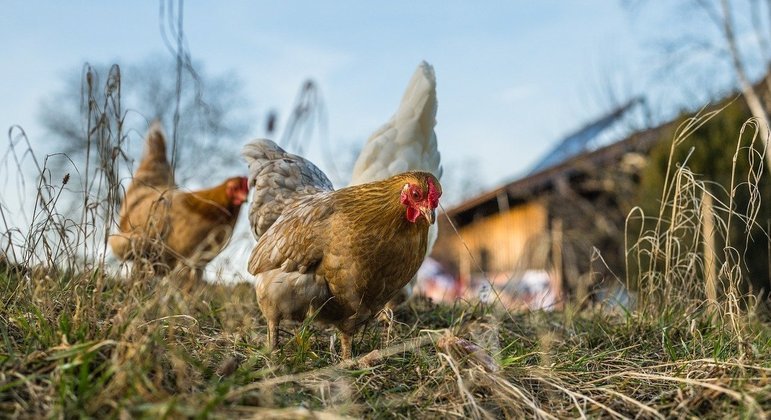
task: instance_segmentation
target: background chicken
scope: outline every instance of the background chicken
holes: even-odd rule
[[[415,71],[407,87],[397,111],[389,121],[372,134],[356,160],[352,176],[351,185],[357,185],[384,179],[403,172],[417,170],[430,172],[441,180],[442,170],[435,131],[437,107],[436,84],[434,68],[424,60]],[[414,277],[394,299],[389,306],[393,307],[410,296],[416,280]],[[425,256],[430,254],[438,234],[438,225],[432,224],[429,230],[428,244]]]
[[[434,223],[441,187],[436,177],[428,172],[408,172],[380,181],[349,187],[334,191],[328,178],[314,165],[301,157],[287,153],[270,140],[257,140],[244,147],[243,154],[249,166],[249,183],[255,190],[249,217],[257,242],[250,256],[248,269],[258,280],[256,290],[259,305],[268,322],[268,344],[271,349],[277,345],[277,328],[282,319],[302,320],[311,313],[316,313],[316,320],[334,325],[340,330],[343,358],[351,357],[351,337],[361,325],[373,317],[415,274],[424,258],[427,246],[429,226]]]
[[[197,278],[201,278],[204,266],[221,252],[230,239],[241,206],[248,194],[247,178],[243,177],[234,177],[211,189],[189,192],[179,189],[175,184],[172,170],[166,156],[165,136],[159,122],[154,122],[148,131],[143,158],[128,188],[120,210],[119,232],[110,236],[109,243],[116,256],[122,260],[133,260],[137,269],[137,263],[148,263],[153,272],[161,274],[175,268],[188,269]]]

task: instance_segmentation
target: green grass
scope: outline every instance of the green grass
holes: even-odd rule
[[[7,268],[0,278],[4,306],[0,310],[0,411],[10,416],[103,417],[129,416],[148,417],[228,417],[244,415],[301,416],[315,412],[330,416],[343,415],[367,417],[531,417],[535,415],[561,417],[708,417],[761,418],[771,407],[771,326],[747,315],[743,338],[697,307],[686,313],[645,316],[641,312],[615,313],[593,309],[555,313],[510,314],[476,305],[436,306],[421,299],[398,311],[390,328],[384,321],[374,322],[355,339],[355,354],[364,355],[378,349],[366,362],[341,364],[330,342],[330,332],[309,324],[289,328],[281,336],[282,349],[273,355],[263,351],[266,329],[250,285],[204,285],[181,289],[173,278],[134,280],[103,277],[97,273],[67,274],[32,270],[23,275]]]

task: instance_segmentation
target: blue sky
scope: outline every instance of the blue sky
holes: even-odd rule
[[[363,144],[370,134],[390,118],[396,109],[409,78],[422,59],[435,67],[439,104],[436,129],[446,177],[464,177],[459,169],[467,160],[476,161],[474,178],[477,189],[489,188],[523,174],[563,137],[634,95],[645,94],[655,116],[666,119],[683,106],[699,107],[719,88],[731,85],[734,77],[730,67],[705,51],[689,48],[681,39],[715,40],[715,31],[687,1],[659,2],[625,0],[480,2],[442,1],[272,1],[186,2],[184,9],[184,28],[193,61],[204,64],[207,74],[236,74],[244,83],[244,94],[252,104],[249,111],[256,119],[277,108],[284,120],[301,84],[309,77],[318,82],[327,108],[329,138],[339,145]],[[61,91],[64,77],[84,63],[133,65],[157,54],[169,54],[161,38],[158,2],[49,1],[45,2],[5,2],[0,13],[0,128],[5,134],[13,123],[24,127],[39,155],[57,151],[37,120],[41,101]],[[0,178],[0,196],[14,226],[24,223],[35,196],[20,191],[18,182]],[[237,230],[241,239],[208,268],[239,273],[252,240],[242,219]],[[319,147],[308,149],[308,157],[326,170]],[[685,47],[683,55],[664,55],[666,47]],[[741,45],[753,44],[746,31],[739,31]],[[141,144],[141,133],[132,134],[135,154]],[[446,183],[444,201],[457,201]],[[747,13],[736,13],[737,20],[747,28]],[[193,183],[213,186],[218,180],[199,179]],[[245,173],[241,165],[229,172]],[[0,169],[0,177],[13,171]]]
[[[434,65],[437,74],[439,106],[437,131],[440,150],[448,167],[471,158],[478,163],[480,182],[488,187],[523,173],[564,135],[608,110],[612,104],[606,91],[610,85],[623,100],[633,94],[670,88],[657,82],[657,69],[663,58],[655,43],[679,26],[691,26],[688,9],[651,4],[630,8],[618,0],[570,2],[556,0],[529,2],[394,1],[388,2],[335,1],[247,2],[186,2],[183,24],[193,59],[202,62],[210,74],[232,71],[245,81],[245,95],[251,100],[256,116],[272,108],[288,110],[302,81],[310,77],[319,82],[327,106],[330,139],[344,144],[361,143],[395,111],[406,83],[419,62],[424,59]],[[86,61],[133,63],[165,50],[159,30],[159,3],[75,1],[71,2],[7,2],[0,17],[0,50],[4,59],[0,71],[0,127],[5,131],[12,123],[23,126],[35,144],[45,149],[47,143],[36,112],[41,100],[60,89],[62,75]],[[666,96],[668,106],[682,101]],[[311,151],[311,159],[321,160]]]

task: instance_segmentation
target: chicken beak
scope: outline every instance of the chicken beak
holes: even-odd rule
[[[420,209],[421,213],[426,219],[429,223],[430,224],[434,224],[436,217],[435,210],[429,207],[421,207]]]

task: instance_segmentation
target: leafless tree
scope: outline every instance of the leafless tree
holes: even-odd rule
[[[232,74],[208,76],[199,64],[197,74],[184,73],[180,93],[180,118],[176,133],[179,143],[175,160],[177,181],[182,182],[199,177],[203,170],[208,174],[219,174],[222,169],[238,165],[238,147],[250,133],[252,122],[258,119],[249,114],[249,102],[244,96],[241,81]],[[150,120],[160,119],[168,130],[172,130],[178,91],[174,75],[174,61],[161,56],[153,56],[139,63],[122,66],[121,84],[124,131],[132,138],[140,141]],[[59,92],[43,101],[39,114],[40,120],[48,132],[46,137],[55,141],[57,151],[65,153],[78,165],[85,164],[87,159],[97,157],[87,155],[87,122],[84,118],[89,99],[82,92],[87,83],[85,78],[108,74],[106,65],[92,65],[93,72],[79,69],[68,73]],[[141,152],[141,141],[127,144],[129,157],[137,158]],[[97,90],[97,95],[104,95],[103,91]],[[103,98],[96,98],[100,104]],[[101,85],[97,79],[94,84]]]
[[[684,0],[680,2],[668,3],[669,7],[679,8],[676,15],[683,17],[681,30],[659,44],[668,56],[662,67],[667,72],[677,72],[678,68],[689,68],[684,75],[692,78],[702,76],[699,80],[709,83],[700,83],[702,90],[713,88],[724,73],[734,75],[730,87],[739,89],[752,114],[759,122],[759,134],[767,147],[769,139],[769,116],[768,111],[771,107],[771,44],[771,0]],[[624,0],[624,4],[632,11],[647,5],[647,0]],[[688,64],[693,58],[697,57],[695,67]],[[771,154],[766,154],[767,163],[771,164]],[[759,82],[753,80],[760,74],[763,79]]]

